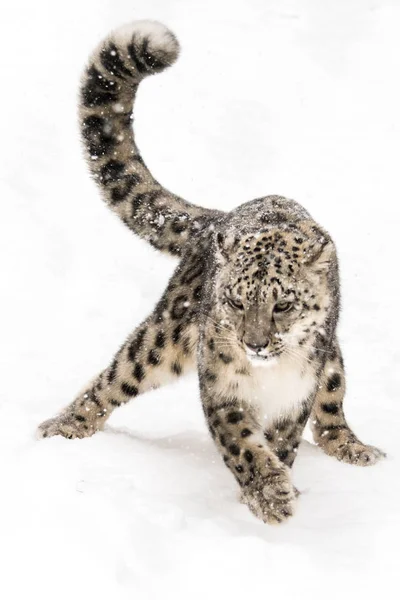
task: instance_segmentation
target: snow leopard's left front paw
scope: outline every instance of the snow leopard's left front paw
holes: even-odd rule
[[[338,446],[334,454],[337,459],[343,462],[360,466],[372,466],[382,459],[386,457],[385,453],[379,449],[373,446],[363,444],[357,441],[348,441],[343,444]]]

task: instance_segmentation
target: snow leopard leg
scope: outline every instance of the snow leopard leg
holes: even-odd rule
[[[172,381],[195,366],[195,350],[197,343],[197,328],[190,316],[190,311],[184,308],[184,298],[169,295],[167,300],[166,293],[154,313],[132,333],[117,353],[110,365],[83,390],[74,401],[57,416],[41,424],[39,428],[39,437],[59,435],[69,438],[81,438],[93,435],[98,430],[102,428],[114,409],[126,403],[138,395]]]
[[[226,465],[230,470],[241,488],[241,499],[256,516],[268,524],[280,523],[293,515],[295,500],[298,493],[291,482],[289,469],[277,456],[270,447],[264,435],[263,426],[255,410],[240,395],[239,391],[230,392],[230,379],[226,368],[229,360],[229,368],[238,369],[240,365],[230,353],[220,352],[212,337],[206,334],[199,342],[199,372],[201,396],[205,415],[211,435]]]
[[[289,467],[292,467],[294,460],[295,460],[304,429],[310,415],[314,396],[307,400],[298,410],[289,416],[282,417],[264,430],[264,436],[270,447],[279,459],[281,461]]]
[[[311,426],[315,442],[323,449],[325,453],[347,463],[364,466],[372,465],[386,455],[376,447],[363,444],[352,431],[346,421],[343,409],[343,402],[345,391],[345,378],[344,367],[340,349],[337,340],[335,340],[328,356],[320,381],[311,416]]]

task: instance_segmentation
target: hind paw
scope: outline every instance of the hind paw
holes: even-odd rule
[[[37,434],[38,438],[45,438],[60,435],[68,439],[89,437],[95,433],[96,429],[85,422],[80,420],[79,416],[67,415],[61,415],[45,421],[38,427]]]

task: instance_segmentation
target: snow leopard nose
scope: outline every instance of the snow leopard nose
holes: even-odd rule
[[[258,354],[259,353],[263,350],[268,347],[269,343],[269,340],[265,340],[267,341],[262,345],[245,342],[246,347],[250,349],[252,351]]]

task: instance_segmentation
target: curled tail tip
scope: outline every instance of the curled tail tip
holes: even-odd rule
[[[180,49],[179,43],[175,35],[164,25],[158,21],[146,20],[138,20],[124,25],[114,30],[109,37],[110,41],[115,43],[117,46],[127,48],[132,61],[138,63],[139,68],[144,67],[142,75],[159,72],[171,65],[177,60]]]

